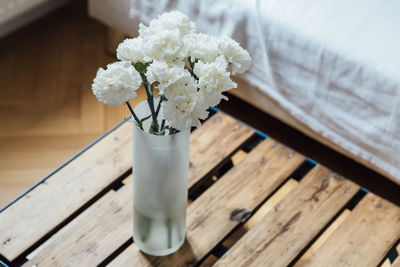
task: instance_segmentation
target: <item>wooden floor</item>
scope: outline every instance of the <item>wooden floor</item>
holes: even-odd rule
[[[117,107],[110,107],[98,102],[91,91],[91,83],[99,67],[104,67],[115,59],[106,53],[106,27],[87,16],[86,1],[79,1],[68,5],[0,40],[0,206],[3,206],[77,152],[129,114],[125,106]]]

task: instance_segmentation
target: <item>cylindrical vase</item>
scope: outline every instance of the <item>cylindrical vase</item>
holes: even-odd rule
[[[151,117],[143,125],[143,131],[134,122],[133,129],[133,186],[134,208],[134,241],[141,251],[154,256],[162,256],[170,254],[178,250],[185,240],[185,226],[188,189],[189,147],[189,139],[190,131],[182,131],[175,134],[162,136],[150,134],[147,131],[151,122]],[[141,118],[147,117],[150,113],[147,102],[141,102],[134,110],[137,116]]]

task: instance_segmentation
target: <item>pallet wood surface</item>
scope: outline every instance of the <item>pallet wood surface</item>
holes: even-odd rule
[[[400,258],[398,258],[393,262],[392,266],[395,267],[400,267]]]
[[[132,176],[129,171],[131,167],[131,123],[123,123],[44,182],[39,185],[0,214],[0,260],[11,266],[153,266],[303,266],[372,266],[390,264],[388,257],[400,240],[400,208],[389,202],[371,193],[363,194],[358,185],[318,164],[313,167],[303,156],[270,138],[266,138],[222,112],[218,112],[191,134],[191,143],[189,177],[189,197],[187,216],[186,239],[182,248],[175,253],[165,257],[153,257],[142,253],[132,240],[133,224]],[[397,266],[400,258],[396,258],[391,266]]]
[[[285,266],[289,264],[307,244],[329,221],[347,202],[359,190],[358,186],[332,173],[323,167],[317,166],[301,181],[298,187],[289,194],[275,206],[273,210],[266,214],[262,220],[243,237],[217,262],[216,266],[227,266],[231,264],[234,266]],[[247,250],[247,254],[242,252]],[[269,255],[275,255],[271,258]]]
[[[197,199],[188,207],[187,228],[186,241],[181,249],[176,253],[167,257],[147,257],[146,266],[184,266],[190,263],[195,263],[204,257],[209,251],[213,247],[220,241],[235,227],[245,219],[263,199],[267,195],[273,190],[303,161],[303,157],[280,145],[276,145],[275,141],[269,139],[258,145],[243,161],[233,168],[214,185]],[[144,260],[139,251],[135,254],[132,254],[124,261],[132,263],[133,266],[143,265]],[[252,168],[243,168],[243,166],[252,166]]]
[[[207,123],[201,126],[201,131],[194,131],[191,135],[189,173],[190,171],[189,186],[193,185],[197,182],[210,171],[209,165],[212,161],[216,165],[223,159],[227,158],[231,154],[242,144],[254,134],[254,131],[240,123],[231,117],[219,112],[207,120]]]
[[[359,204],[324,244],[304,266],[321,266],[321,264],[327,264],[331,266],[376,266],[387,253],[392,245],[397,241],[400,235],[400,208],[396,207],[392,204],[378,197],[373,194],[369,193]]]
[[[87,201],[113,181],[117,177],[128,171],[131,166],[130,129],[129,122],[119,127],[118,131],[110,133],[101,143],[91,148],[79,157],[79,161],[73,161],[54,175],[1,213],[0,216],[0,254],[9,260],[13,260],[33,244],[63,221],[82,206]]]

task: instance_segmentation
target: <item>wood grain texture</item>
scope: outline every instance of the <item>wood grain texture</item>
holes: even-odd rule
[[[70,223],[59,231],[45,244],[37,249],[29,261],[22,266],[94,266],[98,264],[132,236],[133,222],[133,211],[132,184],[131,182],[121,188],[118,192],[111,191],[93,204],[93,206],[83,212]]]
[[[248,153],[242,150],[240,150],[238,151],[233,155],[232,156],[231,158],[233,166],[234,165],[236,165],[246,157],[247,154]]]
[[[116,50],[119,44],[126,38],[126,34],[115,29],[109,27],[107,30],[107,52],[110,54],[116,54]]]
[[[210,267],[214,265],[218,260],[219,259],[215,256],[213,255],[209,255],[211,256],[208,256],[206,260],[201,264],[200,263],[200,267]]]
[[[391,264],[389,259],[387,259],[382,263],[383,264],[379,266],[382,267],[390,267],[393,265]]]
[[[209,172],[210,168],[205,168],[210,162],[214,162],[214,167],[221,163],[221,159],[227,158],[242,144],[254,134],[254,131],[240,123],[231,117],[221,112],[218,112],[203,124],[200,131],[194,131],[191,135],[190,160],[189,177],[189,186],[193,185]]]
[[[128,171],[131,167],[132,154],[131,149],[131,124],[127,122],[106,137],[100,142],[83,153],[78,160],[73,161],[56,173],[50,178],[0,214],[0,253],[8,259],[12,260],[63,221],[90,199],[122,174]]]
[[[238,84],[238,87],[231,90],[230,93],[238,97],[270,115],[290,126],[298,130],[306,135],[336,151],[362,164],[388,178],[394,182],[400,185],[398,177],[395,177],[376,165],[362,158],[358,155],[356,155],[345,149],[330,139],[314,131],[306,124],[305,124],[294,117],[271,97],[266,94],[263,89],[251,84],[247,81],[239,77],[233,77],[234,81]]]
[[[224,241],[223,245],[229,248],[233,246],[241,237],[259,222],[260,222],[265,215],[270,211],[288,194],[296,187],[298,186],[298,182],[290,178],[286,183],[263,204],[257,211],[243,226],[236,230]]]
[[[249,216],[256,206],[270,193],[292,172],[300,165],[304,157],[268,138],[261,143],[253,150],[239,164],[235,166],[223,176],[210,188],[201,195],[188,207],[186,240],[182,248],[172,255],[165,257],[154,257],[146,256],[135,249],[130,248],[130,252],[137,251],[137,253],[122,253],[110,266],[184,266],[193,264],[202,258],[235,227]]]
[[[302,267],[315,253],[322,245],[334,232],[341,224],[347,217],[351,212],[347,209],[345,209],[338,217],[321,235],[295,264],[294,267]]]
[[[392,267],[400,267],[400,256],[398,256],[392,264]]]
[[[67,5],[0,40],[0,106],[0,207],[2,207],[27,189],[98,137],[130,114],[126,106],[111,107],[99,102],[91,91],[91,84],[98,68],[104,67],[116,59],[106,54],[106,28],[98,22],[88,17],[86,9],[86,1],[72,1]],[[144,98],[145,94],[143,90],[139,90],[138,97],[130,103],[134,106]]]
[[[85,211],[86,215],[78,216],[73,222],[72,226],[67,226],[36,250],[28,257],[32,260],[27,264],[52,265],[60,264],[64,266],[69,264],[76,265],[99,264],[107,256],[132,236],[132,227],[128,227],[128,224],[121,223],[117,223],[118,227],[110,229],[108,224],[102,225],[104,220],[110,220],[115,222],[126,221],[131,225],[132,217],[126,217],[131,214],[132,206],[130,200],[132,197],[131,189],[132,185],[132,176],[129,176],[123,180],[124,185],[113,197],[102,200],[101,204],[96,203]],[[207,121],[204,126],[194,131],[197,135],[191,134],[191,147],[195,151],[203,151],[201,163],[202,168],[207,172],[211,171],[215,165],[215,161],[220,162],[224,160],[225,155],[231,153],[230,151],[214,155],[214,149],[202,146],[216,143],[217,140],[208,138],[209,125],[216,123]],[[106,144],[109,149],[115,148],[111,153],[104,148],[104,146],[100,147],[102,142],[96,145],[97,153],[109,156],[113,153],[124,158],[129,166],[132,159],[131,150],[131,131],[124,126],[124,137],[126,141],[124,153],[118,154],[116,147],[111,144]],[[105,207],[113,206],[113,203],[122,203],[126,201],[126,206],[114,213],[113,210],[105,208],[101,212],[104,218],[100,220],[96,214],[100,212],[102,206]],[[88,164],[84,160],[85,153],[73,162],[77,164],[84,165]],[[233,120],[228,116],[222,113],[217,116],[222,119],[220,122]],[[83,257],[77,257],[75,261],[70,259],[79,254],[79,250],[86,254]],[[86,179],[97,180],[91,175],[87,173]],[[197,138],[207,139],[207,142],[196,142]],[[228,127],[218,127],[223,132],[230,128]],[[98,239],[99,236],[107,236],[107,239]],[[218,139],[219,135],[212,135],[212,138]],[[196,159],[192,159],[193,164],[197,165]],[[189,179],[193,175],[189,170]],[[131,127],[130,123],[126,123],[128,128]],[[98,171],[102,171],[101,168],[97,167]],[[236,148],[231,145],[232,150]],[[89,246],[91,251],[87,252]],[[119,128],[115,132],[120,132]],[[84,240],[80,236],[85,236]],[[46,216],[52,216],[51,213]]]
[[[307,244],[343,206],[357,191],[359,187],[337,175],[318,165],[302,180],[297,188],[296,188],[275,206],[273,210],[265,215],[263,219],[244,236],[217,262],[216,266],[285,266],[290,263]]]
[[[400,237],[400,208],[387,201],[380,198],[369,192],[360,202],[346,219],[306,264],[305,266],[321,266],[321,264],[333,266],[376,266],[388,252]]]

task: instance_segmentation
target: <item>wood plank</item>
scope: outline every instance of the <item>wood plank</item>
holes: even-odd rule
[[[197,182],[210,171],[209,164],[213,161],[214,167],[221,162],[221,159],[228,158],[236,149],[253,135],[254,131],[247,127],[241,124],[236,120],[220,111],[203,124],[199,129],[194,131],[191,135],[190,160],[191,162],[189,170],[189,186],[193,185]]]
[[[348,217],[321,247],[306,264],[306,266],[320,266],[324,265],[335,266],[376,266],[389,251],[400,236],[400,208],[389,202],[369,192],[354,209]]]
[[[123,253],[109,265],[114,266],[123,266],[124,262],[132,266],[180,266],[193,264],[202,258],[231,231],[254,210],[254,208],[303,162],[304,157],[268,138],[258,145],[247,157],[218,180],[215,184],[196,199],[188,208],[186,241],[181,249],[174,254],[166,257],[153,257],[144,255],[136,249],[130,249],[130,253]]]
[[[387,259],[383,262],[383,264],[379,266],[381,267],[390,267],[393,265],[391,264],[389,259]]]
[[[245,158],[248,153],[242,150],[237,151],[234,155],[233,154],[231,158],[233,165],[236,165]]]
[[[218,260],[219,259],[215,256],[211,254],[211,255],[207,257],[207,259],[199,266],[202,267],[210,267],[214,265]]]
[[[58,232],[45,244],[37,249],[34,253],[29,256],[30,260],[22,266],[93,266],[98,264],[125,242],[132,236],[133,222],[133,199],[131,195],[132,187],[132,182],[120,188],[117,192],[111,191],[82,213],[69,224]]]
[[[400,267],[400,256],[398,256],[392,264],[392,267]]]
[[[347,209],[345,209],[338,217],[322,234],[312,245],[296,263],[293,267],[302,267],[315,253],[322,245],[334,232],[341,224],[347,217],[351,212]]]
[[[113,55],[116,54],[116,50],[119,44],[126,38],[126,34],[117,30],[113,28],[109,27],[108,29],[107,27],[107,52]]]
[[[326,137],[311,129],[308,125],[301,122],[290,114],[287,109],[282,108],[275,99],[265,94],[265,92],[260,88],[251,84],[242,78],[238,77],[234,77],[234,81],[239,85],[237,87],[228,92],[259,109],[263,112],[268,114],[291,127],[297,130],[316,141],[330,148],[372,170],[373,170],[396,183],[396,184],[400,185],[399,179],[376,165],[358,155],[353,153],[339,145],[331,139]],[[236,110],[242,110],[234,106]],[[235,117],[234,113],[228,112]],[[223,103],[221,109],[224,110]],[[247,112],[245,116],[249,116]],[[232,101],[228,104],[231,105]]]
[[[132,266],[138,266],[142,267],[146,266],[150,266],[149,261],[151,260],[151,256],[149,256],[145,254],[140,252],[138,247],[134,244],[132,244],[127,248],[112,261],[112,262],[107,265],[107,267],[111,267]],[[134,259],[134,263],[133,265],[133,260],[131,259]]]
[[[59,224],[110,183],[131,168],[131,123],[124,123],[123,125],[81,155],[78,160],[73,161],[25,196],[0,214],[0,253],[11,261]]]
[[[298,254],[328,222],[351,198],[357,191],[359,187],[351,182],[333,173],[318,164],[302,180],[297,188],[296,188],[275,206],[273,210],[264,216],[263,220],[254,227],[244,236],[217,262],[216,266],[285,266],[291,262]]]
[[[95,202],[91,208],[84,211],[76,218],[62,228],[43,243],[37,248],[29,254],[26,257],[27,260],[31,260],[43,251],[48,246],[56,243],[58,238],[61,236],[71,228],[76,227],[76,226],[82,218],[88,218],[87,216],[88,210],[92,209],[99,213],[99,204],[100,206],[104,206],[104,202],[108,200],[116,198],[115,197],[115,192],[114,190],[110,190],[104,195],[96,202]],[[98,214],[94,214],[94,216],[98,216]],[[107,206],[106,209],[108,208]]]
[[[74,227],[73,230],[64,233],[64,229],[60,230],[60,236],[50,241],[46,243],[29,256],[33,260],[28,263],[35,262],[45,263],[66,262],[68,256],[76,255],[77,251],[85,251],[89,241],[96,244],[96,248],[92,248],[93,252],[90,256],[86,255],[84,260],[80,259],[81,263],[87,263],[87,260],[99,263],[104,255],[104,250],[108,251],[108,255],[112,253],[116,245],[117,247],[130,238],[132,234],[132,230],[130,227],[121,240],[114,240],[113,246],[109,243],[96,240],[94,235],[85,227]],[[220,154],[220,158],[213,155],[215,149],[203,148],[198,146],[208,144],[207,142],[194,142],[196,136],[191,135],[191,147],[196,151],[204,151],[203,158],[201,165],[208,173],[215,165],[215,160],[220,161],[224,160],[225,153]],[[81,244],[76,244],[73,246],[69,246],[82,235],[86,234],[86,236],[90,234],[92,238],[87,237]],[[101,221],[96,221],[88,224],[94,229],[103,229],[101,225]],[[131,188],[132,179],[130,175],[122,182],[126,184],[123,188]],[[203,127],[195,131],[201,134],[197,136],[207,136],[203,129],[207,130],[209,127]],[[229,121],[233,119],[224,114],[218,114],[222,121]],[[125,216],[130,211],[130,207],[124,207],[123,211],[120,211],[121,216]],[[122,188],[118,191],[118,195],[123,194],[127,194],[131,197],[131,190],[125,192]],[[223,132],[229,130],[233,130],[228,127],[218,127]],[[78,220],[79,222],[85,218],[90,218],[90,216],[83,217],[79,216],[73,221]],[[130,160],[131,160],[131,154],[124,156]],[[90,207],[87,212],[91,213],[92,207]],[[237,149],[232,146],[230,146],[232,150]],[[189,171],[189,178],[193,174]],[[203,125],[208,126],[208,121]],[[216,134],[213,138],[219,138]],[[211,140],[211,144],[216,141]],[[126,146],[130,149],[130,144]],[[119,231],[119,227],[114,230]],[[76,161],[80,161],[79,157]],[[119,196],[115,196],[116,200]],[[83,229],[85,233],[81,233]],[[61,256],[59,255],[62,250]],[[50,257],[47,255],[53,255]],[[81,225],[82,223],[77,224]]]
[[[11,261],[59,224],[111,182],[130,169],[132,157],[131,148],[131,123],[126,123],[57,173],[45,183],[40,185],[26,196],[0,214],[0,253]],[[191,161],[193,166],[189,170],[189,178],[192,184],[200,179],[203,173],[207,173],[232,152],[254,132],[247,127],[238,125],[240,129],[233,129],[239,124],[232,118],[222,113],[207,121],[191,135]],[[232,137],[233,142],[218,142],[220,135],[224,136],[224,140]],[[27,220],[33,227],[26,227]]]
[[[298,181],[290,179],[273,195],[272,195],[270,199],[260,207],[254,215],[241,227],[234,232],[228,239],[224,241],[223,245],[229,248],[233,246],[240,238],[260,221],[261,221],[264,216],[269,212],[289,193],[296,187],[298,186]]]

